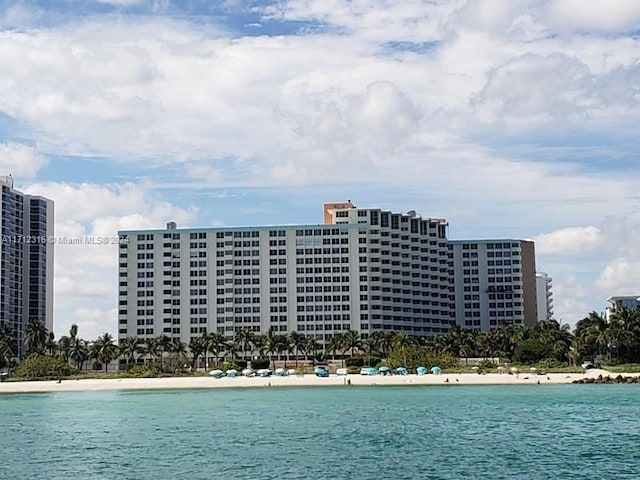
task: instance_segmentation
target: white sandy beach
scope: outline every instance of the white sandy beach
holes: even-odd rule
[[[618,376],[605,370],[592,369],[583,374],[577,373],[554,373],[546,375],[523,373],[516,375],[492,373],[482,374],[460,374],[388,376],[372,376],[350,375],[346,377],[333,375],[327,378],[321,378],[311,374],[300,376],[274,377],[242,377],[230,378],[192,377],[142,378],[110,379],[65,380],[60,383],[55,381],[11,382],[0,383],[0,393],[56,392],[69,391],[181,389],[245,387],[282,387],[343,386],[349,381],[351,385],[359,386],[372,385],[404,386],[417,385],[520,385],[569,384],[576,380],[599,376]],[[624,376],[640,376],[637,374],[620,374]]]

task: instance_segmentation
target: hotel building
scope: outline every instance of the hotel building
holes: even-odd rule
[[[536,272],[536,282],[537,308],[538,320],[547,320],[553,318],[553,302],[552,283],[552,279],[546,272]]]
[[[15,336],[19,356],[25,348],[23,334],[25,325],[29,319],[42,320],[49,331],[53,330],[53,243],[48,241],[53,236],[53,201],[39,196],[26,195],[14,189],[14,182],[12,176],[0,176],[0,185],[2,189],[1,220],[2,232],[0,283],[0,320],[10,326]]]
[[[414,212],[399,214],[375,208],[356,208],[351,202],[324,205],[324,224],[312,225],[177,229],[173,222],[164,230],[121,231],[122,240],[119,250],[119,337],[136,336],[144,339],[162,334],[187,342],[201,334],[217,331],[229,338],[244,328],[263,334],[271,330],[284,334],[294,331],[315,336],[322,344],[337,333],[356,329],[365,339],[371,332],[394,330],[413,335],[428,335],[447,332],[454,321],[450,290],[449,253],[446,220],[421,217]]]
[[[463,240],[449,241],[450,257],[450,274],[453,287],[453,299],[456,323],[470,329],[485,331],[497,327],[501,322],[506,321],[515,325],[532,326],[538,321],[537,306],[534,242],[512,239],[500,239],[498,240]]]

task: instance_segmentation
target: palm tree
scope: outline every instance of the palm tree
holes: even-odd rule
[[[297,370],[298,364],[298,352],[303,349],[305,342],[305,335],[294,331],[289,334],[288,339],[288,343],[291,355],[293,354],[295,361],[295,367]]]
[[[88,343],[84,340],[79,338],[75,338],[72,343],[70,340],[69,353],[69,358],[74,361],[77,369],[82,371],[84,364],[89,358],[89,350]]]
[[[110,362],[118,357],[119,350],[110,333],[105,333],[94,341],[91,347],[91,356],[97,361],[103,364],[105,368],[105,373],[108,373],[108,366]]]
[[[17,356],[17,343],[10,326],[6,323],[0,321],[0,369],[5,368],[10,366],[13,358]]]
[[[355,356],[356,351],[362,348],[362,340],[359,333],[353,330],[349,330],[343,334],[343,344],[342,346],[343,352],[350,351],[351,357]]]
[[[125,367],[127,370],[131,362],[135,362],[136,358],[136,355],[140,354],[140,350],[142,345],[142,341],[137,337],[130,336],[123,339],[119,341],[120,354],[125,357]]]
[[[309,335],[305,337],[304,350],[305,354],[305,358],[308,362],[309,355],[315,360],[317,352],[320,348],[320,344],[317,341],[314,335]]]
[[[474,351],[475,347],[474,337],[472,331],[459,325],[456,325],[451,328],[447,334],[451,347],[451,353],[458,357],[463,356],[465,357],[465,362],[468,366],[468,356]]]
[[[55,339],[55,337],[54,332],[48,332],[46,340],[44,344],[44,349],[47,354],[51,356],[55,355],[58,348],[58,345]]]
[[[407,363],[406,348],[412,344],[413,342],[412,338],[404,332],[399,332],[394,335],[394,347],[399,349],[402,352],[404,365],[402,365],[406,367]]]
[[[381,332],[374,332],[363,342],[363,346],[367,355],[366,366],[370,366],[371,358],[373,356],[374,352],[379,354],[381,349],[382,336],[377,333]]]
[[[170,365],[173,370],[176,371],[186,366],[185,362],[187,358],[187,345],[178,338],[173,338],[170,342],[168,348]]]
[[[330,353],[333,359],[335,359],[336,353],[342,350],[343,340],[343,335],[340,333],[336,333],[330,339],[326,346],[326,351]],[[342,357],[342,365],[344,368],[344,357]]]
[[[61,357],[65,362],[69,361],[73,344],[77,341],[77,335],[78,327],[75,323],[70,327],[69,336],[61,336],[58,342],[58,350]]]
[[[604,318],[593,311],[588,318],[588,325],[584,334],[585,340],[596,347],[598,355],[605,353],[610,357],[609,345],[610,341],[609,334],[609,326]]]
[[[226,342],[226,350],[231,356],[231,361],[235,361],[236,359],[237,353],[242,350],[242,346],[241,345],[238,341],[235,340]]]
[[[263,337],[265,352],[271,356],[271,360],[273,363],[274,371],[275,369],[275,356],[282,351],[283,346],[284,342],[284,337],[278,334],[271,328],[268,333]]]
[[[570,327],[566,324],[561,326],[555,319],[548,319],[539,321],[530,331],[531,335],[538,340],[542,344],[550,346],[555,358],[559,361],[563,361],[568,360],[568,355],[572,344],[573,338],[570,332]]]
[[[378,337],[378,346],[380,355],[385,358],[389,355],[393,347],[393,342],[394,332],[390,331],[389,332],[377,331],[371,335]]]
[[[164,367],[164,358],[165,354],[170,348],[172,340],[171,338],[164,334],[160,334],[156,339],[160,361],[160,365],[162,370]]]
[[[191,353],[192,358],[191,369],[192,371],[196,370],[199,357],[205,353],[207,346],[207,339],[206,335],[203,335],[199,337],[192,338],[189,344],[189,349]]]
[[[24,336],[26,344],[30,353],[42,353],[48,338],[48,332],[44,322],[34,318],[28,320],[24,330]]]
[[[255,336],[253,332],[248,328],[244,328],[235,334],[235,340],[238,344],[245,357],[251,358],[252,356],[255,345]]]
[[[475,340],[476,345],[477,349],[477,353],[482,357],[485,358],[489,357],[493,357],[493,353],[491,350],[491,346],[489,332],[483,331],[477,334]]]
[[[140,355],[144,358],[144,362],[151,361],[156,362],[157,358],[159,354],[159,348],[158,337],[153,338],[148,338],[140,345],[139,349]]]
[[[623,308],[613,312],[611,316],[609,325],[611,340],[611,346],[616,350],[616,357],[623,358],[627,361],[631,361],[637,356],[632,354],[637,352],[640,342],[640,311],[636,308],[632,309],[628,308]]]
[[[207,349],[205,353],[209,351],[214,355],[216,366],[219,362],[219,355],[223,357],[225,353],[227,346],[226,340],[223,334],[219,332],[212,332],[208,334]]]
[[[63,361],[68,362],[70,354],[70,342],[68,336],[61,336],[58,342],[58,352],[59,356]]]

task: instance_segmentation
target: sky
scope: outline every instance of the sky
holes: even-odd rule
[[[555,319],[571,325],[594,310],[601,313],[612,295],[640,295],[640,134],[640,3],[636,0],[342,0],[0,0],[0,174],[12,174],[18,189],[56,201],[55,237],[114,237],[120,229],[163,228],[168,220],[192,227],[322,223],[322,203],[350,200],[359,207],[377,207],[397,212],[414,210],[426,217],[448,219],[450,239],[518,238],[535,240],[537,268],[553,277]],[[108,245],[57,245],[55,255],[55,333],[62,336],[74,322],[85,339],[117,331],[117,247]]]

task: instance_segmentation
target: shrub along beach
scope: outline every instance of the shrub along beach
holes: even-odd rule
[[[1,392],[128,388],[199,388],[221,386],[343,385],[347,383],[346,376],[318,378],[313,374],[313,365],[325,364],[333,374],[339,368],[347,369],[349,385],[502,384],[596,382],[622,374],[620,382],[632,382],[626,377],[640,371],[640,310],[621,309],[607,321],[594,312],[578,322],[574,331],[554,320],[545,320],[527,328],[504,323],[489,332],[475,332],[455,325],[446,335],[413,337],[400,332],[376,332],[365,338],[353,330],[334,335],[324,348],[314,337],[294,332],[284,336],[271,331],[261,336],[242,329],[230,340],[216,332],[193,338],[189,344],[163,335],[143,340],[132,337],[124,338],[118,346],[108,332],[93,341],[79,338],[77,326],[72,326],[69,334],[56,339],[41,322],[29,321],[24,332],[25,356],[16,359],[18,348],[7,325],[0,323],[0,352]],[[279,367],[291,371],[292,375],[249,378],[245,377],[213,379],[206,375],[211,369],[241,371],[247,368],[274,370]],[[362,367],[370,366],[392,371],[403,366],[410,375],[371,376],[359,375]],[[437,366],[443,375],[414,375],[419,366],[428,372]],[[120,372],[108,373],[117,362]],[[581,366],[607,369],[585,371]]]

